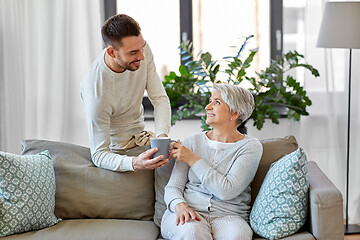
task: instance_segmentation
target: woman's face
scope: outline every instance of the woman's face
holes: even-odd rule
[[[216,90],[214,91],[213,91],[212,95],[209,100],[209,104],[205,107],[205,109],[207,113],[207,118],[206,122],[207,124],[212,126],[222,124],[229,124],[232,117],[228,106],[222,99],[220,91]]]

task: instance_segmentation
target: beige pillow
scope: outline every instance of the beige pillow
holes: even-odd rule
[[[263,181],[272,163],[278,160],[282,157],[298,149],[298,144],[294,136],[288,136],[283,138],[273,138],[264,140],[260,140],[263,146],[263,154],[258,167],[254,180],[251,185],[251,206],[253,204],[262,184]]]
[[[66,143],[41,140],[26,140],[22,142],[23,148],[23,154],[33,154],[48,150],[53,160],[56,180],[55,215],[60,218],[64,219],[85,218],[111,218],[143,220],[150,220],[153,218],[155,197],[154,196],[154,182],[153,171],[144,171],[120,173],[98,168],[92,163],[89,148]]]

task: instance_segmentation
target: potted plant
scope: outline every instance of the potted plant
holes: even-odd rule
[[[224,57],[222,61],[226,61],[226,66],[221,69],[221,65],[217,60],[213,60],[211,53],[207,52],[203,53],[201,52],[195,56],[191,41],[182,42],[179,48],[182,59],[186,63],[179,66],[179,75],[172,71],[169,75],[166,75],[163,84],[171,102],[171,106],[176,109],[173,114],[172,119],[172,126],[176,121],[195,116],[201,116],[202,122],[201,128],[205,131],[211,128],[205,123],[206,117],[204,108],[208,103],[209,98],[211,95],[211,86],[215,83],[225,83],[237,85],[246,81],[250,87],[248,88],[254,96],[255,102],[255,108],[251,117],[254,121],[254,125],[259,131],[262,127],[267,117],[275,124],[279,124],[280,111],[285,111],[289,119],[294,119],[298,122],[301,115],[308,115],[306,108],[312,104],[306,92],[303,88],[289,72],[292,69],[301,67],[310,71],[315,77],[319,76],[319,71],[304,61],[304,56],[295,51],[290,51],[274,60],[270,64],[266,69],[255,73],[255,77],[247,75],[247,71],[258,49],[251,49],[247,50],[247,45],[253,35],[245,38],[245,39],[235,56]],[[217,74],[221,71],[227,74],[227,79],[217,79]]]

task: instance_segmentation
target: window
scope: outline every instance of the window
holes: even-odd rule
[[[291,50],[295,50],[304,55],[306,60],[320,70],[321,69],[333,68],[335,63],[340,69],[331,74],[330,72],[328,77],[334,79],[340,79],[345,73],[348,56],[345,51],[337,49],[322,49],[316,48],[316,45],[321,18],[318,14],[322,12],[322,5],[321,1],[314,1],[300,0],[296,1],[290,0],[283,0],[282,8],[283,16],[282,15],[283,27],[283,52],[285,53]],[[342,92],[345,88],[345,81],[329,81],[329,85],[325,82],[326,78],[322,78],[315,81],[313,77],[303,68],[298,68],[295,73],[290,73],[295,75],[300,84],[305,86],[308,91],[318,92],[331,91],[338,91]],[[331,61],[331,59],[339,59],[336,63]],[[325,63],[323,59],[330,60]],[[325,56],[318,53],[325,53]],[[328,73],[321,72],[325,75]]]
[[[291,52],[295,50],[301,54],[305,54],[305,14],[306,0],[290,1],[292,0],[283,0],[283,52],[286,53],[291,50]],[[297,68],[295,73],[290,73],[296,76],[297,81],[299,81],[301,85],[304,85],[305,70],[302,68]]]
[[[171,71],[177,71],[180,63],[180,59],[178,47],[180,43],[180,18],[187,18],[185,22],[192,23],[193,30],[192,34],[196,53],[200,50],[212,52],[214,59],[219,60],[226,56],[231,55],[237,50],[230,46],[240,47],[244,37],[251,35],[255,35],[250,45],[251,48],[260,48],[254,60],[252,68],[249,72],[256,70],[264,69],[269,63],[270,56],[269,19],[269,3],[261,1],[235,0],[228,0],[220,3],[215,0],[199,0],[179,1],[157,0],[152,1],[140,0],[135,2],[130,0],[117,0],[117,13],[124,13],[129,15],[139,22],[145,39],[149,44],[153,52],[158,72],[161,78],[162,78]],[[187,8],[192,1],[192,16],[184,12],[180,17],[180,6]]]
[[[228,0],[221,2],[214,0],[181,0],[177,1],[161,0],[152,0],[154,1],[140,0],[135,2],[130,0],[116,0],[117,12],[127,14],[139,22],[142,29],[143,36],[150,46],[154,55],[154,60],[161,79],[171,71],[177,72],[180,64],[180,57],[179,52],[180,38],[186,38],[193,41],[196,54],[200,51],[207,51],[213,54],[213,60],[220,60],[220,64],[225,65],[226,61],[221,61],[224,56],[233,56],[243,42],[244,38],[250,35],[254,35],[249,44],[249,48],[258,48],[258,53],[256,54],[251,66],[246,72],[255,75],[255,71],[259,71],[264,69],[270,64],[270,5],[268,1]],[[218,78],[223,79],[229,77],[224,73],[218,73]],[[145,110],[152,109],[147,100],[144,103]],[[182,32],[187,32],[187,34],[180,33],[180,27]]]
[[[180,32],[179,15],[179,1],[157,0],[152,1],[144,0],[133,1],[131,0],[117,0],[117,13],[124,13],[134,18],[140,25],[144,38],[150,46],[153,53],[156,67],[161,79],[171,71],[177,71],[179,67],[180,61],[178,46],[180,45],[180,40],[179,36]]]
[[[226,56],[233,56],[235,51],[239,50],[230,46],[235,46],[240,47],[243,42],[244,38],[250,35],[254,35],[254,38],[250,41],[249,48],[258,48],[258,52],[255,56],[251,69],[248,70],[249,73],[263,69],[268,66],[270,57],[269,16],[269,3],[266,1],[230,0],[220,2],[216,0],[193,0],[193,25],[194,45],[196,54],[200,50],[207,51],[213,54],[213,59],[220,60]]]

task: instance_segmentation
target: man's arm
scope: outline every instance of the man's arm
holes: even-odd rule
[[[91,79],[85,78],[81,87],[81,99],[87,117],[88,127],[89,141],[92,159],[93,162],[97,167],[114,171],[134,171],[132,164],[132,157],[113,153],[110,149],[110,126],[111,106],[105,98],[106,94],[102,94],[97,91]]]
[[[169,99],[164,88],[160,79],[156,71],[156,68],[154,62],[152,53],[150,48],[147,44],[145,47],[146,60],[148,65],[147,68],[147,81],[146,88],[148,95],[149,99],[154,107],[155,128],[155,132],[157,136],[164,134],[167,136],[170,130],[171,110]]]
[[[93,162],[97,167],[114,171],[120,172],[141,170],[142,169],[153,169],[162,166],[168,162],[168,159],[160,161],[162,157],[160,156],[154,159],[151,158],[152,154],[158,150],[156,149],[151,149],[136,157],[116,154],[110,150],[110,121],[112,109],[110,103],[106,98],[107,94],[96,93],[93,86],[88,83],[84,83],[81,88],[81,98],[86,114],[88,122],[88,129],[91,153]]]

